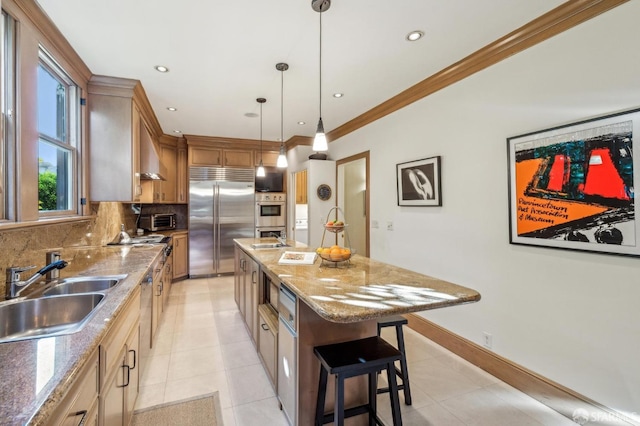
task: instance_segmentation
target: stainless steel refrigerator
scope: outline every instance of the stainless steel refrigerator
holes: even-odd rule
[[[207,167],[190,167],[189,210],[189,273],[191,277],[210,276],[234,272],[234,238],[253,238],[255,233],[255,211],[254,170]]]

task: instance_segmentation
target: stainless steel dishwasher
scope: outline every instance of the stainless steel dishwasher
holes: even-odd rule
[[[283,284],[280,284],[280,288],[278,300],[279,323],[278,344],[278,397],[282,405],[283,410],[290,424],[297,425],[297,345],[296,318],[297,298],[295,294]]]

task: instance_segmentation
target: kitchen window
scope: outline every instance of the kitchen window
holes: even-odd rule
[[[39,203],[38,208],[41,215],[75,214],[77,209],[75,183],[77,162],[78,118],[78,89],[69,77],[53,60],[45,51],[41,49],[37,78],[38,126],[38,185]]]
[[[0,34],[0,55],[1,59],[0,76],[0,92],[1,96],[0,105],[1,112],[0,123],[0,220],[6,219],[11,216],[8,211],[12,192],[12,188],[9,184],[8,169],[9,163],[8,158],[12,156],[13,149],[15,145],[14,117],[15,105],[14,81],[15,75],[15,22],[9,15],[2,11]]]

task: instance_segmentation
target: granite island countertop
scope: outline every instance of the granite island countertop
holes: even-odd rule
[[[274,242],[274,238],[247,238],[234,240],[239,247],[274,274],[314,311],[324,319],[339,323],[348,323],[362,321],[392,315],[409,313],[480,301],[480,294],[475,290],[402,268],[381,262],[356,254],[347,262],[336,264],[324,261],[318,255],[313,265],[282,265],[277,262],[285,251],[299,251],[310,252],[315,251],[303,244],[292,241],[286,241],[292,246],[273,249],[253,249],[250,245],[262,242]]]
[[[69,262],[68,266],[60,271],[60,278],[75,276],[120,275],[127,274],[127,278],[110,290],[102,305],[79,332],[63,336],[4,343],[0,343],[0,425],[37,425],[46,424],[49,417],[69,390],[77,374],[86,364],[90,356],[110,329],[113,319],[120,313],[129,297],[133,294],[145,276],[147,270],[161,254],[164,245],[139,245],[135,246],[82,247],[61,249],[61,258]]]

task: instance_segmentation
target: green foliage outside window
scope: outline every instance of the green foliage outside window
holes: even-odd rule
[[[39,198],[39,210],[57,210],[57,175],[50,171],[46,171],[39,174],[38,186]]]

